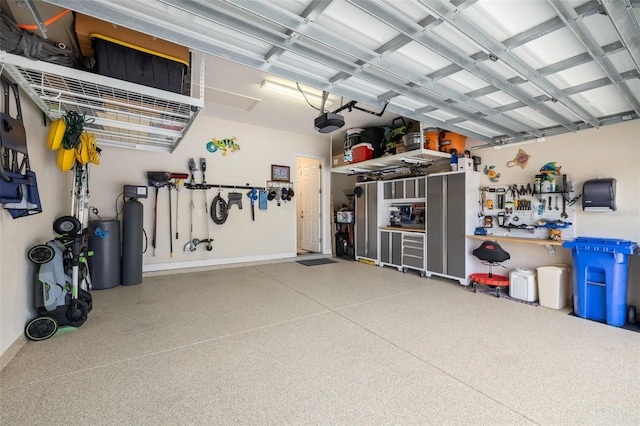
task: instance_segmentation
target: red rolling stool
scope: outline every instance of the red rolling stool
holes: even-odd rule
[[[503,262],[510,259],[510,255],[495,241],[484,241],[481,245],[473,251],[473,255],[483,262],[482,263],[489,266],[489,273],[475,273],[470,275],[469,279],[473,287],[474,293],[477,292],[477,287],[479,283],[496,289],[496,297],[500,297],[501,288],[508,287],[510,282],[509,277],[492,273],[492,267],[500,265]]]

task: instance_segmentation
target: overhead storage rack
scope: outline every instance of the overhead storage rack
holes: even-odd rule
[[[34,60],[0,51],[0,62],[4,69],[51,120],[59,118],[68,111],[84,114],[87,121],[86,129],[95,134],[99,145],[120,147],[159,152],[173,152],[180,142],[204,105],[204,60],[200,61],[198,98],[183,95],[58,65]]]
[[[451,156],[449,153],[420,148],[420,149],[413,150],[393,155],[379,157],[373,159],[332,168],[331,172],[336,173],[351,174],[355,174],[373,172],[385,172],[397,169],[414,166],[440,164],[444,162],[449,163]]]

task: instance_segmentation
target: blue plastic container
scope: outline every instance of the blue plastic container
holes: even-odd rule
[[[628,256],[634,253],[638,246],[635,242],[617,239],[608,239],[585,237],[578,237],[577,239],[563,243],[563,247],[572,249],[573,263],[572,273],[573,277],[574,311],[577,316],[602,322],[618,327],[623,326],[626,320],[627,304]]]

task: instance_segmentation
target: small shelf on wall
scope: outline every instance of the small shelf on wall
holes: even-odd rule
[[[466,235],[466,239],[472,239],[486,241],[508,242],[530,244],[544,246],[547,248],[549,255],[555,255],[555,247],[562,246],[564,241],[558,240],[549,240],[534,238],[513,237],[509,236],[487,235]]]
[[[51,121],[55,120],[69,111],[77,112],[92,122],[84,127],[89,131],[95,133],[99,146],[113,146],[160,152],[172,152],[178,145],[204,105],[204,60],[201,60],[199,82],[200,92],[198,98],[183,95],[63,66],[41,61],[37,61],[0,51],[0,61],[4,69]]]
[[[266,187],[267,189],[272,188],[283,188],[292,189],[294,188],[294,184],[293,182],[273,181],[267,181],[266,183]]]

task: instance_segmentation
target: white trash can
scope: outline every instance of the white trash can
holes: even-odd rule
[[[561,309],[568,305],[572,297],[572,293],[570,274],[570,267],[565,264],[557,264],[548,266],[538,267],[537,270],[539,305],[554,309]]]

